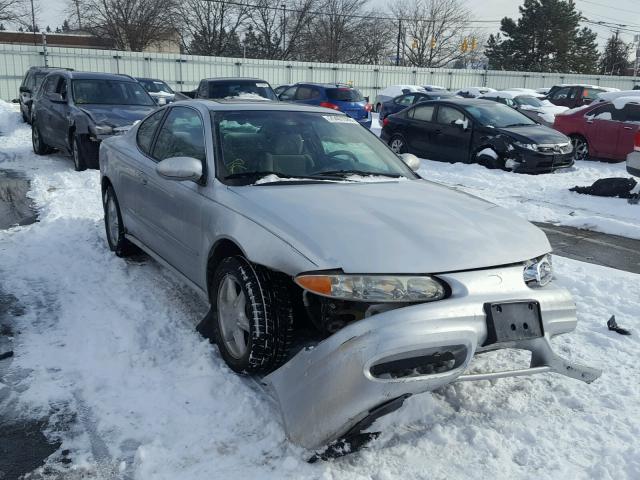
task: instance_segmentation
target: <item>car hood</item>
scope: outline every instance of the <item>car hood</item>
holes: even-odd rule
[[[532,125],[530,126],[524,126],[505,128],[500,128],[496,129],[501,133],[505,134],[523,143],[544,144],[560,144],[569,142],[571,140],[563,134],[551,128],[541,125]]]
[[[86,104],[78,107],[91,118],[97,125],[108,125],[114,127],[120,127],[130,125],[137,120],[140,120],[157,107],[153,106],[127,105],[102,105]]]
[[[525,220],[483,200],[428,181],[417,180],[373,183],[273,184],[229,188],[233,193],[230,207],[253,220],[285,241],[317,265],[318,269],[341,269],[347,273],[432,273],[474,269],[521,262],[549,252],[551,248],[544,233]]]

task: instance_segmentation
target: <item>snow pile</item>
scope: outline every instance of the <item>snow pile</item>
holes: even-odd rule
[[[613,104],[615,108],[619,110],[624,108],[627,104],[640,104],[640,96],[620,96],[622,97],[618,97],[613,100]]]
[[[557,283],[570,289],[576,297],[580,322],[576,333],[554,339],[555,348],[570,359],[603,368],[604,376],[590,386],[555,374],[451,385],[436,392],[411,398],[400,411],[379,420],[375,427],[384,428],[384,434],[365,451],[336,461],[307,464],[308,453],[290,444],[284,436],[275,404],[252,379],[235,376],[225,365],[214,348],[193,330],[207,308],[188,290],[151,260],[121,260],[108,251],[104,233],[98,171],[73,172],[71,159],[58,155],[36,157],[30,150],[29,128],[18,126],[10,137],[0,137],[0,168],[20,169],[32,178],[32,196],[40,210],[40,222],[0,232],[0,275],[3,292],[14,294],[26,312],[15,320],[18,334],[10,374],[1,380],[20,392],[15,399],[26,416],[52,415],[48,435],[62,440],[61,450],[70,449],[71,466],[65,466],[53,456],[48,466],[57,478],[202,480],[214,478],[306,479],[402,479],[443,478],[458,480],[473,478],[611,478],[629,480],[640,478],[640,454],[636,446],[640,428],[640,372],[636,366],[640,342],[640,301],[637,290],[640,276],[556,258]],[[493,172],[480,167],[427,163],[421,173],[455,184],[464,179],[470,190],[492,196],[518,211],[534,198],[559,202],[560,175],[534,177]],[[611,314],[634,334],[625,338],[607,330],[605,324]],[[509,365],[518,355],[500,351],[496,362]],[[478,358],[478,367],[486,366],[487,359]]]
[[[640,90],[625,90],[627,91],[622,91],[601,93],[596,96],[597,101],[611,101],[621,97],[640,97]]]
[[[552,174],[532,175],[517,174],[498,170],[491,170],[476,164],[469,165],[462,163],[451,164],[437,161],[423,160],[423,166],[418,173],[424,178],[448,185],[497,204],[529,220],[554,223],[593,230],[640,239],[640,206],[627,203],[625,199],[597,197],[582,195],[567,190],[575,185],[590,185],[599,178],[616,177],[628,177],[624,163],[615,164],[592,161],[580,161],[572,167]]]
[[[0,100],[0,135],[5,136],[10,136],[13,132],[22,122],[20,115],[15,115],[15,108],[13,104]]]
[[[250,92],[242,92],[237,95],[225,97],[225,99],[230,99],[234,100],[239,99],[248,100],[271,101],[269,98],[266,98],[256,93]]]

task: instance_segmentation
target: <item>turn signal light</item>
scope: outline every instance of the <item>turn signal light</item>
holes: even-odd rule
[[[339,107],[336,105],[330,102],[323,102],[325,101],[321,102],[319,106],[332,109],[335,110],[339,110]]]
[[[386,116],[383,120],[383,127],[387,126],[389,122],[388,116],[387,118]]]
[[[640,151],[640,130],[636,133],[635,137],[635,141],[634,150],[636,151]]]

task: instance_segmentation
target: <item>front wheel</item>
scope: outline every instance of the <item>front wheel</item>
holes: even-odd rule
[[[589,147],[588,143],[586,139],[580,135],[573,135],[570,137],[573,148],[573,157],[576,161],[580,160],[584,160],[588,159],[589,155]]]
[[[38,155],[45,155],[51,152],[53,150],[44,142],[38,125],[34,119],[32,123],[32,145],[34,153]]]
[[[216,270],[211,286],[211,295],[213,319],[213,335],[222,357],[230,368],[238,373],[253,374],[270,372],[279,366],[286,358],[291,341],[293,322],[293,313],[288,286],[284,277],[261,266],[252,264],[242,256],[224,258]]]
[[[103,196],[104,219],[107,239],[110,250],[120,257],[126,257],[136,253],[137,249],[134,245],[125,238],[125,229],[122,218],[119,204],[113,187],[110,184],[106,189]]]
[[[407,153],[407,147],[405,141],[403,137],[399,135],[395,135],[389,140],[389,145],[392,151],[397,154]]]

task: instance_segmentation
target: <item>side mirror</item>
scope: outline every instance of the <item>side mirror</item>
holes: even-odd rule
[[[50,93],[46,96],[51,102],[56,103],[66,103],[66,101],[62,95],[58,93]]]
[[[19,99],[15,98],[11,100],[11,103],[19,103]]]
[[[404,154],[400,154],[400,157],[405,164],[413,171],[415,172],[420,168],[421,164],[421,163],[418,157],[410,153],[402,153]]]
[[[22,93],[32,93],[30,88],[29,88],[25,86],[20,86],[19,88],[19,92]]]
[[[159,175],[169,180],[182,181],[199,181],[203,174],[201,161],[191,157],[170,157],[159,162],[156,166],[156,170]]]

